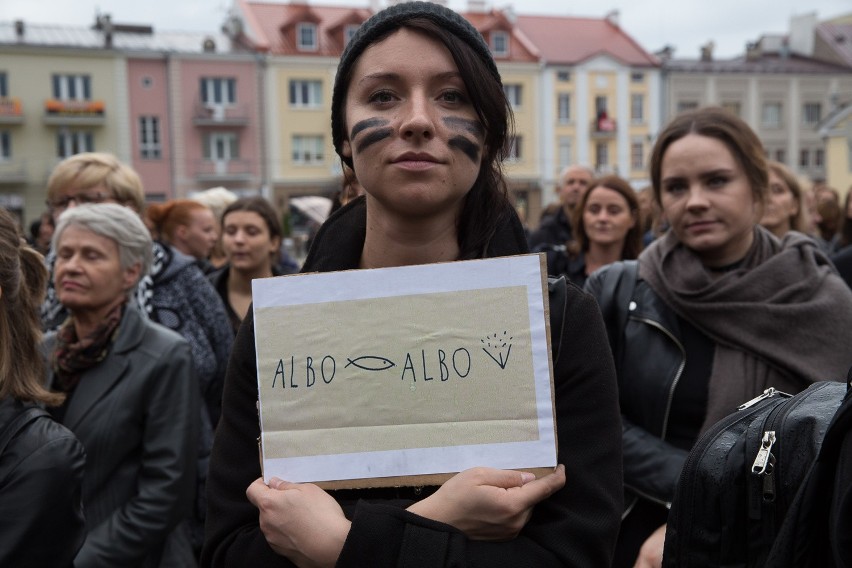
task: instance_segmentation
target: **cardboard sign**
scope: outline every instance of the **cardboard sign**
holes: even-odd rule
[[[523,256],[394,268],[297,275],[252,281],[260,409],[262,470],[267,483],[272,476],[294,482],[318,482],[329,489],[441,483],[456,472],[476,466],[515,469],[553,468],[557,465],[544,255]]]

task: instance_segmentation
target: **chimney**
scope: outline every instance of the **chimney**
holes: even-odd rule
[[[111,21],[111,17],[109,14],[105,14],[97,18],[97,23],[104,35],[104,47],[109,49],[113,47],[113,26]]]
[[[616,27],[619,27],[620,13],[619,9],[615,9],[610,11],[606,14],[604,18],[607,22]]]
[[[25,24],[23,20],[16,20],[14,23],[17,41],[23,41],[25,32]]]
[[[655,53],[658,58],[664,62],[671,60],[674,54],[675,49],[671,44],[666,44],[663,48]]]
[[[700,50],[701,54],[700,61],[708,62],[713,60],[713,52],[715,45],[712,40],[701,46]]]
[[[754,42],[747,42],[746,47],[746,61],[753,61],[761,58],[762,52],[759,40]]]

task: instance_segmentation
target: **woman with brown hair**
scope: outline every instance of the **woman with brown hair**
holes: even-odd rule
[[[652,154],[650,171],[655,199],[672,227],[638,257],[638,277],[626,282],[626,267],[617,263],[596,273],[585,285],[606,307],[604,319],[619,323],[610,339],[616,357],[623,430],[625,512],[613,566],[660,566],[668,512],[685,458],[701,432],[743,403],[771,386],[790,394],[798,392],[817,380],[842,380],[852,363],[848,340],[852,332],[852,294],[811,238],[792,232],[781,242],[760,225],[770,180],[761,141],[745,122],[720,108],[705,108],[677,115],[659,135]]]
[[[534,250],[547,252],[548,274],[555,276],[563,274],[581,288],[589,275],[602,266],[621,260],[635,259],[642,250],[642,234],[639,219],[639,204],[636,193],[628,183],[620,177],[612,175],[592,181],[588,189],[583,195],[572,216],[573,240],[561,246],[544,245]]]
[[[807,209],[800,183],[792,172],[782,163],[769,160],[767,164],[769,169],[769,189],[767,203],[760,224],[779,238],[783,238],[789,231],[807,232],[807,224],[806,219]]]
[[[226,208],[221,218],[223,249],[228,260],[227,264],[212,273],[208,277],[225,305],[235,335],[250,306],[252,299],[252,280],[256,278],[265,278],[282,274],[277,265],[282,238],[282,230],[277,213],[269,201],[262,197],[257,196],[238,199]]]
[[[41,255],[23,243],[15,221],[9,213],[0,208],[0,512],[0,566],[71,566],[76,553],[82,545],[86,535],[81,498],[81,487],[85,463],[84,447],[69,430],[53,421],[40,406],[61,404],[65,397],[48,391],[42,386],[45,372],[40,348],[41,332],[38,309],[43,297],[48,276]]]

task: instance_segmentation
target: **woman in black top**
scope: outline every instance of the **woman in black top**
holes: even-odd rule
[[[535,480],[519,472],[479,467],[461,472],[440,487],[357,490],[326,492],[311,483],[293,484],[274,479],[264,485],[258,461],[257,368],[251,310],[240,328],[232,355],[225,395],[223,418],[218,429],[211,464],[207,540],[201,561],[208,566],[566,566],[608,566],[620,515],[620,429],[612,364],[599,312],[591,297],[569,285],[561,350],[582,355],[560,357],[553,371],[559,465],[554,472]],[[332,129],[335,148],[345,163],[351,166],[367,193],[336,212],[319,230],[302,272],[398,266],[527,253],[523,228],[507,197],[500,164],[508,134],[510,111],[496,66],[480,34],[456,13],[435,3],[411,2],[388,7],[363,24],[348,44],[339,65],[332,103]],[[371,333],[367,327],[348,333]]]
[[[852,363],[847,337],[852,333],[852,295],[811,239],[792,231],[782,242],[759,225],[768,189],[767,167],[760,139],[741,119],[719,108],[705,108],[679,115],[660,134],[651,157],[651,173],[654,195],[672,228],[639,255],[638,281],[611,285],[615,264],[592,275],[586,285],[604,307],[607,321],[624,323],[610,338],[616,355],[623,426],[624,473],[627,511],[619,537],[614,566],[640,566],[660,565],[668,510],[685,457],[702,431],[770,386],[792,394],[819,380],[841,380]],[[622,300],[619,286],[633,287],[633,294]]]

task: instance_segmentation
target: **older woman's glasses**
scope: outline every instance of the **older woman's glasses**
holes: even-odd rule
[[[54,200],[48,200],[46,203],[49,208],[53,211],[63,211],[68,208],[69,204],[73,201],[77,205],[97,203],[101,203],[112,198],[110,194],[100,193],[88,194],[81,194],[69,196],[65,196]]]

